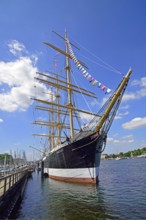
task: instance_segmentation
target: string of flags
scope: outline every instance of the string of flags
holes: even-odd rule
[[[103,91],[105,91],[105,94],[109,94],[112,90],[109,88],[108,88],[100,82],[93,77],[92,76],[92,75],[88,73],[85,69],[80,63],[79,61],[74,54],[74,53],[68,39],[67,38],[67,42],[69,50],[70,55],[72,59],[75,63],[77,67],[82,73],[83,75],[92,85],[93,86],[97,85],[98,87],[99,88]]]

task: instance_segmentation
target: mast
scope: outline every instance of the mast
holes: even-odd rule
[[[68,86],[67,84],[68,90],[67,89],[68,95],[68,106],[72,108],[69,109],[70,119],[70,134],[72,138],[74,135],[74,131],[73,127],[74,129],[73,120],[73,112],[72,107],[73,109],[72,98],[71,91],[70,82],[71,84],[70,75],[71,75],[70,72],[69,59],[67,55],[66,58],[66,68],[65,66],[67,76],[67,80]],[[66,46],[66,52],[68,55],[68,49],[67,38],[67,34],[65,31]]]
[[[57,125],[58,123],[57,131],[58,141],[57,139],[58,145],[61,141],[61,134],[60,119],[60,114],[59,101],[60,95],[59,94],[59,90],[57,86],[56,91],[56,96],[57,110]],[[56,77],[57,81],[57,85],[58,83],[58,73]]]
[[[61,136],[60,138],[61,134],[60,119],[60,111],[61,113],[59,106],[59,100],[60,96],[59,94],[59,90],[58,85],[56,88],[56,96],[55,94],[56,102],[57,105],[53,112],[56,113],[57,113],[57,121],[56,119],[57,125],[57,144],[60,144],[61,142]],[[57,65],[57,61],[55,58],[54,62],[55,72],[57,73],[53,74],[56,76],[55,80],[57,85],[59,84],[58,78],[59,78]],[[52,104],[52,108],[53,110],[53,106]],[[52,101],[53,103],[53,100]]]
[[[65,56],[65,62],[66,78],[63,77],[58,74],[50,72],[49,71],[50,74],[43,73],[39,72],[36,73],[38,76],[34,78],[39,82],[43,84],[47,84],[45,85],[51,87],[51,98],[42,100],[43,99],[35,98],[33,97],[32,99],[37,102],[41,103],[41,106],[36,106],[35,109],[44,111],[49,113],[49,120],[47,121],[40,119],[42,120],[36,120],[32,123],[34,124],[42,126],[47,126],[50,128],[48,134],[32,134],[35,136],[42,136],[46,137],[50,140],[51,146],[51,150],[55,147],[56,143],[56,138],[57,140],[57,144],[61,143],[62,138],[66,138],[65,137],[62,133],[62,129],[69,129],[70,133],[70,137],[74,137],[74,132],[79,131],[80,131],[80,128],[76,127],[74,127],[74,118],[78,119],[77,118],[76,112],[79,112],[94,116],[101,117],[101,116],[82,109],[79,109],[75,107],[72,101],[72,94],[73,92],[97,99],[97,98],[96,94],[86,89],[77,86],[71,83],[71,69],[70,65],[69,60],[72,59],[71,55],[69,54],[68,41],[68,37],[66,31],[65,33],[65,37],[61,37],[65,42],[65,49],[64,51],[57,47],[47,42],[43,43],[52,48],[60,53]],[[62,103],[60,97],[60,90],[62,93],[62,91],[67,93],[67,97],[68,99],[67,104]],[[61,120],[63,115],[69,119],[69,123],[67,125],[65,121],[65,119],[62,123]],[[80,61],[84,67],[88,68],[87,67],[82,61]],[[49,92],[43,92],[47,94]],[[53,92],[55,87],[55,92]],[[74,46],[72,43],[71,44]],[[67,80],[62,80],[65,79]]]
[[[120,98],[120,95],[124,89],[127,84],[129,79],[132,72],[132,71],[131,67],[128,72],[124,77],[120,85],[116,91],[115,92],[112,99],[111,100],[108,106],[100,119],[97,126],[96,127],[96,131],[98,131],[99,132],[106,120],[108,118],[111,111],[118,99],[119,96]]]
[[[51,130],[52,136],[52,147],[53,149],[55,145],[54,136],[54,126],[52,126],[52,132]],[[52,115],[51,119],[52,123],[56,123],[54,121],[54,113],[53,109],[54,111],[54,107],[52,104],[52,108],[51,117]],[[53,91],[52,90],[54,89],[51,88],[51,102],[53,102]]]

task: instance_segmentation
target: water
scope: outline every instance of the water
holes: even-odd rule
[[[112,219],[121,220],[146,220],[146,173],[145,169],[146,165],[146,158],[140,159],[118,160],[109,160],[101,161],[100,178],[99,185],[96,186],[79,184],[65,183],[53,180],[47,178],[42,181],[40,176],[37,172],[33,173],[33,177],[28,182],[21,205],[13,217],[14,219],[31,220],[104,220],[102,219],[108,220]]]

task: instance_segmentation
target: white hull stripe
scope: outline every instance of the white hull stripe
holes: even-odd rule
[[[48,173],[50,178],[56,179],[64,181],[79,182],[91,182],[95,183],[96,181],[96,179],[99,175],[99,167],[93,168],[86,168],[62,169],[48,168],[44,168],[44,173]]]

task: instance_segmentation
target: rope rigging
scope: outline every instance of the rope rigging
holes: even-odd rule
[[[81,94],[85,102],[89,109],[90,113],[93,113],[88,103],[85,98],[85,97],[82,92],[75,78],[72,70],[71,71],[73,79]]]
[[[108,69],[110,71],[117,73],[121,75],[123,75],[121,72],[106,62],[98,56],[97,56],[92,52],[90,51],[85,47],[78,42],[72,39],[72,38],[71,36],[72,41],[73,41],[81,47],[90,54],[96,58],[104,64],[105,65],[101,65],[95,61],[93,61],[94,63],[103,67],[104,68]],[[90,61],[92,61],[91,58]],[[82,55],[81,52],[80,54]]]
[[[70,43],[68,39],[66,40],[69,50],[69,51],[71,58],[74,62],[77,67],[81,72],[84,77],[90,82],[92,86],[93,86],[97,85],[95,86],[99,88],[103,91],[105,91],[105,95],[106,94],[111,92],[111,89],[106,86],[93,77],[83,66],[81,63],[82,62],[78,60],[73,51]]]

